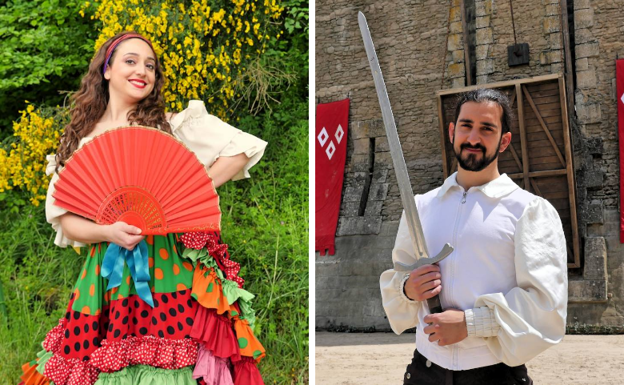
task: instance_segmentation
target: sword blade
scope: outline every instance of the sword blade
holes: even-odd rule
[[[429,254],[426,244],[422,227],[415,202],[409,176],[403,154],[384,80],[367,23],[366,19],[363,13],[359,11],[358,18],[359,26],[363,39],[366,52],[373,76],[375,86],[381,109],[384,124],[398,184],[403,207],[405,211],[406,218],[410,236],[417,259],[428,258]]]

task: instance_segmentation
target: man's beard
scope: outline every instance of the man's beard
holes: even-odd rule
[[[489,157],[486,154],[486,149],[482,144],[477,144],[473,146],[468,143],[465,143],[460,146],[460,150],[458,153],[453,146],[457,161],[464,170],[468,171],[477,172],[481,171],[491,164],[498,157],[501,141],[500,139],[498,145],[493,155]],[[470,149],[477,149],[481,150],[482,154],[481,158],[478,160],[477,155],[479,154],[469,153],[466,157],[462,158],[462,151],[467,148]]]

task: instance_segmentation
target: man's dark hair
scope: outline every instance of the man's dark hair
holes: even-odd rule
[[[498,104],[502,109],[501,123],[502,135],[510,131],[512,115],[512,111],[509,98],[503,93],[495,89],[479,88],[477,89],[460,94],[457,99],[457,103],[455,109],[454,124],[457,124],[458,119],[462,105],[468,102],[473,102],[480,103],[489,101]]]

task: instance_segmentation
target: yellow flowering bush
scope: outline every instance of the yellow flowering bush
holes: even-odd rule
[[[10,144],[4,149],[0,148],[0,194],[8,190],[19,189],[29,194],[31,203],[36,206],[46,198],[46,192],[50,178],[45,173],[46,162],[45,158],[47,154],[55,153],[61,133],[61,123],[55,120],[65,116],[52,109],[41,110],[35,108],[32,104],[28,104],[26,110],[20,111],[21,117],[18,121],[13,123],[14,135]]]
[[[284,8],[277,0],[195,0],[182,2],[170,0],[103,0],[95,3],[85,2],[80,9],[81,16],[96,20],[101,27],[93,50],[98,49],[107,39],[124,30],[133,30],[149,38],[161,60],[165,77],[164,97],[169,111],[180,112],[191,98],[205,100],[210,112],[225,120],[233,119],[237,99],[248,96],[243,88],[250,80],[250,72],[266,49],[271,39],[278,39],[283,32],[279,29]],[[13,123],[14,136],[0,148],[0,199],[9,190],[20,190],[26,192],[32,204],[37,205],[44,200],[49,180],[45,173],[45,156],[56,152],[63,127],[67,122],[67,108],[39,110],[29,103],[18,121]]]
[[[180,2],[171,0],[148,1],[144,0],[103,0],[98,4],[85,3],[81,12],[95,7],[92,18],[102,22],[102,29],[95,45],[96,50],[109,38],[124,30],[133,30],[149,38],[161,60],[166,81],[163,94],[169,110],[178,112],[185,108],[189,99],[200,99],[205,101],[210,112],[225,120],[232,119],[234,101],[241,97],[239,92],[244,86],[246,68],[264,53],[271,38],[279,38],[281,32],[277,23],[284,9],[276,0],[197,0]]]

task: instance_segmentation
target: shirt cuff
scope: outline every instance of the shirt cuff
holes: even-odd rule
[[[400,282],[399,292],[401,297],[405,302],[412,303],[416,303],[419,301],[411,300],[405,293],[404,287],[411,274],[407,273],[409,274],[405,274],[405,275]]]
[[[486,306],[465,310],[465,317],[469,337],[473,336],[478,337],[490,337],[497,336],[500,329],[500,325],[496,321],[495,315],[493,310]]]

